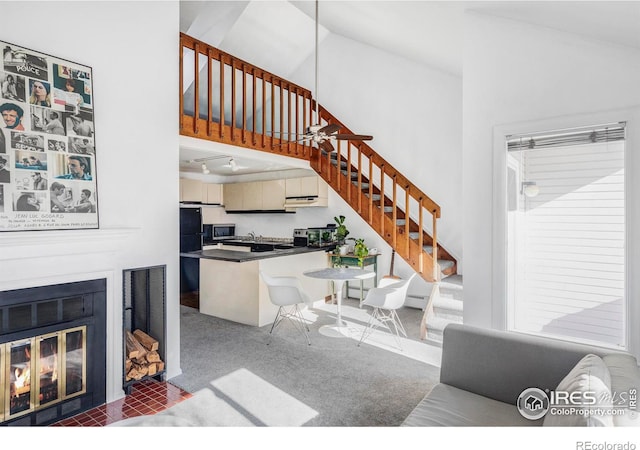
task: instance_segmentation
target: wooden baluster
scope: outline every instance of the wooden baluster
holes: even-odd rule
[[[207,97],[207,136],[211,137],[212,132],[211,129],[213,120],[212,113],[212,98],[213,94],[212,79],[212,49],[208,47],[207,56],[207,64],[208,68],[207,75],[208,80],[207,87],[208,96]]]
[[[434,282],[439,280],[438,267],[437,242],[437,235],[436,224],[437,220],[436,213],[435,209],[432,213],[433,228],[432,237],[432,241],[433,263],[433,270],[432,274]]]
[[[351,203],[351,189],[352,185],[351,178],[351,163],[352,155],[351,151],[352,147],[351,141],[347,141],[348,152],[347,159],[347,197],[348,203]]]
[[[307,109],[307,101],[306,97],[303,96],[302,100],[303,108],[302,118],[303,120],[301,133],[304,133],[305,127],[306,129]],[[303,155],[307,156],[307,150],[308,150],[305,145],[306,143],[302,142],[303,148]],[[309,151],[309,155],[310,157],[310,153]]]
[[[369,213],[368,218],[369,224],[373,224],[373,161],[371,155],[369,157]]]
[[[393,212],[392,210],[393,235],[392,240],[394,249],[397,249],[397,236],[398,232],[397,221],[397,187],[396,174],[394,173],[392,178],[393,180],[392,186],[393,190],[392,197],[392,202]]]
[[[246,121],[247,117],[246,113],[247,105],[246,106],[247,96],[246,75],[247,75],[244,63],[241,65],[242,83],[242,121],[241,138],[242,144],[246,143],[246,134],[245,136],[247,126]]]
[[[421,196],[419,199],[419,226],[420,232],[418,241],[419,251],[419,271],[422,275],[424,268],[424,252],[423,248],[424,244],[423,239],[424,241],[423,232],[424,227],[423,218],[423,207],[422,202],[423,198]]]
[[[221,141],[224,137],[225,115],[224,105],[225,97],[224,93],[225,89],[225,78],[224,74],[225,64],[224,59],[221,54],[219,59],[220,65],[220,123],[219,134]]]
[[[384,191],[385,171],[385,165],[381,163],[380,168],[381,175],[380,186],[380,196],[381,194],[380,203],[380,207],[381,211],[380,216],[380,232],[384,239],[385,219],[385,195]]]
[[[280,127],[280,136],[281,144],[284,137],[284,119],[283,121],[284,111],[283,106],[284,96],[283,92],[284,88],[282,81],[280,83],[280,97],[279,119]],[[281,152],[283,151],[282,144],[281,146]]]
[[[290,85],[287,88],[287,105],[288,103],[287,120],[288,141],[287,148],[287,153],[291,154],[291,137],[292,113],[292,109],[291,107],[292,103],[291,98],[292,94],[290,89]]]
[[[299,131],[299,111],[300,97],[299,90],[296,86],[295,91],[295,121],[294,140],[295,152],[297,156],[299,153],[298,144],[297,139]]]
[[[234,142],[236,133],[235,134],[236,124],[236,72],[234,59],[232,57],[231,62],[231,71],[232,75],[231,80],[231,141]]]
[[[256,103],[257,99],[256,88],[256,83],[255,68],[252,67],[251,73],[252,81],[252,145],[256,146]]]
[[[194,71],[194,121],[193,132],[197,135],[199,131],[198,123],[199,119],[199,69],[198,65],[199,57],[199,45],[196,41],[195,46]]]
[[[274,133],[276,124],[276,87],[275,80],[271,76],[271,148],[273,148],[273,140],[276,138]],[[279,151],[283,149],[278,148]]]
[[[266,144],[265,143],[266,127],[267,129],[266,122],[266,78],[264,73],[262,73],[262,148],[265,148]]]
[[[337,165],[336,175],[337,181],[337,191],[340,195],[341,187],[341,182],[342,178],[341,169],[342,141],[337,141],[337,159],[336,157]]]
[[[357,181],[358,189],[358,213],[362,215],[362,195],[363,195],[361,183],[362,183],[362,159],[361,161],[362,155],[361,146],[357,144],[358,152],[357,166],[358,182]]]
[[[410,220],[410,198],[409,185],[405,185],[405,223],[406,245],[406,253],[408,258],[410,255],[410,228],[409,224]]]

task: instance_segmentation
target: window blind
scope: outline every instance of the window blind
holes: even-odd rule
[[[556,147],[564,147],[574,145],[581,145],[595,143],[602,143],[620,141],[625,139],[625,122],[616,123],[562,130],[551,132],[507,136],[507,151],[517,151],[541,149],[546,149]]]

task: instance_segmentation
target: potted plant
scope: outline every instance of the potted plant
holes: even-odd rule
[[[338,245],[344,245],[346,237],[349,235],[349,231],[344,223],[346,218],[342,215],[333,218],[337,225],[335,232],[335,235]]]
[[[368,256],[369,251],[368,247],[364,244],[364,239],[360,238],[357,239],[353,238],[349,238],[355,242],[354,247],[354,254],[359,260],[359,265],[362,266],[365,257]]]

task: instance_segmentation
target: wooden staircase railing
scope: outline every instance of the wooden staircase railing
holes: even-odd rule
[[[427,281],[438,281],[442,274],[448,275],[456,272],[456,261],[437,241],[437,220],[441,215],[440,206],[363,141],[333,141],[336,152],[326,153],[308,143],[295,142],[310,124],[338,124],[342,133],[353,133],[345,125],[323,108],[319,107],[320,118],[315,119],[315,104],[310,91],[181,33],[180,70],[180,134],[307,160],[311,166],[407,263]]]

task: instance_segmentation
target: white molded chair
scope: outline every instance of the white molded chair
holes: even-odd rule
[[[358,346],[377,328],[381,326],[385,326],[392,333],[401,350],[400,334],[407,338],[407,334],[398,316],[396,311],[404,305],[407,295],[409,284],[416,275],[414,272],[408,279],[400,280],[384,278],[379,282],[378,287],[369,290],[362,304],[373,308],[369,321],[361,336]]]
[[[308,344],[311,345],[308,332],[310,331],[299,306],[304,304],[310,307],[313,303],[307,294],[303,290],[300,280],[295,277],[285,276],[280,276],[276,277],[268,275],[261,271],[260,274],[268,289],[271,302],[275,305],[279,307],[277,314],[270,331],[269,345],[274,329],[285,319],[289,319],[296,329],[304,334]]]

